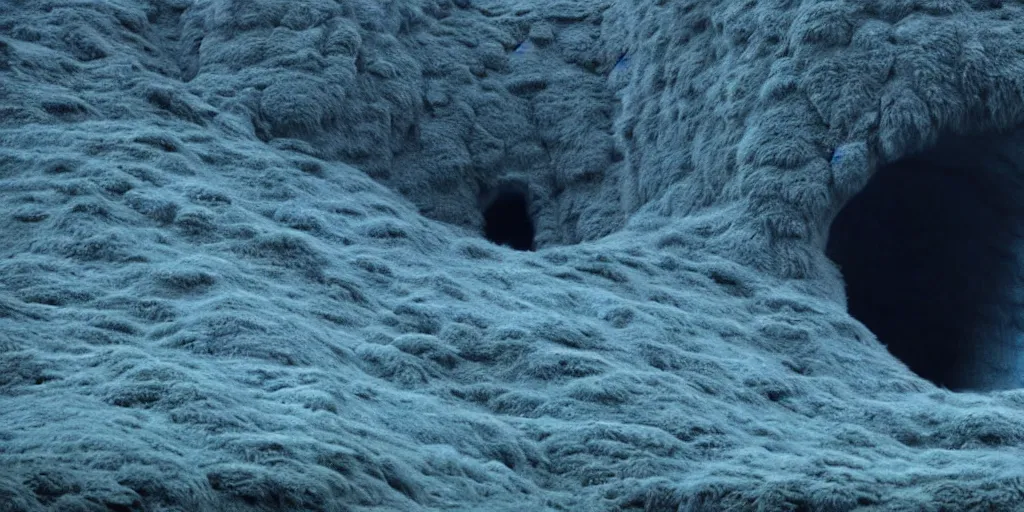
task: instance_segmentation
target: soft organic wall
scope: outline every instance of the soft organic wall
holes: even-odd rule
[[[987,136],[1024,121],[1024,11],[1017,3],[990,1],[750,1],[272,0],[0,1],[0,495],[4,510],[648,510],[1014,510],[1024,498],[1024,391],[951,392],[915,375],[848,312],[844,276],[825,255],[833,219],[879,171],[917,154],[941,155],[941,136]],[[535,231],[535,252],[493,244],[483,236],[487,204],[509,187],[523,192]],[[1015,184],[1018,158],[1008,153],[999,170]],[[957,155],[988,162],[983,143]]]
[[[307,1],[290,4],[239,2],[197,2],[182,13],[180,61],[190,85],[211,105],[244,115],[252,135],[273,145],[296,148],[313,156],[346,161],[413,201],[423,214],[438,220],[475,229],[482,223],[477,201],[505,177],[528,182],[542,208],[539,218],[541,243],[557,244],[597,238],[621,226],[624,217],[619,206],[618,178],[610,168],[615,152],[610,128],[614,103],[605,78],[614,61],[602,60],[599,44],[603,4],[522,3],[462,4],[447,1],[405,2],[333,2]]]
[[[862,1],[780,1],[664,2],[616,2],[605,14],[605,40],[630,50],[632,75],[620,90],[622,113],[616,120],[616,135],[630,165],[624,193],[633,210],[665,196],[655,209],[676,217],[734,202],[742,208],[742,214],[720,217],[714,235],[702,237],[711,249],[793,278],[823,273],[817,254],[835,212],[863,187],[874,168],[934,145],[941,134],[983,133],[1015,127],[1024,114],[1019,6],[999,1]]]

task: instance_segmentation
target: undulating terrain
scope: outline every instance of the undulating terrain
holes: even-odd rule
[[[993,0],[0,0],[0,511],[730,511],[1024,511],[1024,130],[1024,3]]]

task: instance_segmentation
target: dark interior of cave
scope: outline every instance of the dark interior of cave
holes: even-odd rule
[[[483,210],[484,224],[484,234],[487,239],[496,244],[508,246],[515,250],[530,251],[534,250],[534,243],[535,230],[533,221],[531,217],[527,194],[524,190],[509,187],[498,191]]]
[[[1021,299],[1017,298],[1020,276],[1017,240],[1024,234],[1020,178],[1014,178],[1020,166],[1005,156],[969,155],[981,149],[969,141],[958,141],[944,150],[918,155],[878,169],[865,188],[843,208],[832,223],[826,253],[840,267],[846,286],[849,313],[866,325],[891,352],[919,376],[952,390],[977,391],[1020,386],[1019,345]]]

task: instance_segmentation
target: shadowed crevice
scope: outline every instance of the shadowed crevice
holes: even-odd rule
[[[535,232],[534,223],[530,213],[528,198],[526,192],[510,188],[498,191],[483,211],[484,221],[484,234],[487,239],[496,244],[505,245],[517,250],[530,251],[534,250],[534,240]]]

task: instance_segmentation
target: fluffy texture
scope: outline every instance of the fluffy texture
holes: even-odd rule
[[[741,1],[317,0],[4,1],[0,6],[0,508],[11,511],[162,510],[592,510],[1012,510],[1024,500],[1024,392],[952,393],[915,376],[847,312],[843,282],[824,252],[830,221],[879,167],[935,144],[939,136],[1010,128],[1024,120],[1024,14],[1019,4],[987,0]],[[480,193],[509,178],[529,185],[538,251],[521,253],[483,238]]]

